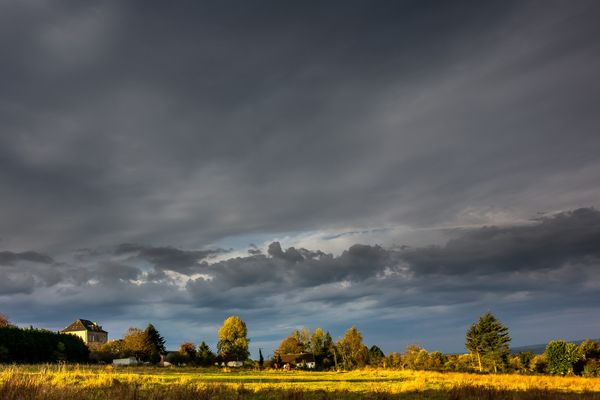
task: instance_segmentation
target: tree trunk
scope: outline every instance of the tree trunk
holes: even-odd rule
[[[334,361],[336,372],[338,369],[337,357],[336,353],[335,348],[333,352],[334,357]]]
[[[479,367],[480,372],[482,372],[483,371],[481,359],[481,356],[479,352],[476,353],[477,355]]]

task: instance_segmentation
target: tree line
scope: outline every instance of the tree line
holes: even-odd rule
[[[215,363],[234,360],[243,362],[248,360],[250,354],[248,350],[249,342],[246,325],[238,316],[231,316],[225,320],[218,333],[219,339],[217,347],[217,354],[213,353],[209,346],[203,341],[196,347],[192,342],[185,342],[181,344],[177,352],[167,352],[165,348],[165,340],[151,323],[143,330],[133,327],[129,328],[124,337],[93,348],[90,357],[91,361],[108,363],[117,358],[133,357],[143,362],[158,363],[163,355],[163,360],[177,365],[211,366]]]
[[[58,362],[68,362],[81,363],[88,362],[89,358],[90,350],[79,337],[69,334],[52,332],[47,330],[30,328],[23,329],[11,324],[6,317],[0,314],[0,362],[5,363],[35,363]]]
[[[111,363],[113,359],[133,357],[142,362],[157,363],[161,360],[161,356],[166,352],[165,341],[153,324],[148,324],[144,330],[134,327],[130,327],[122,339],[113,340],[101,345],[95,345],[91,347],[90,360],[96,362]]]
[[[466,330],[465,339],[466,354],[447,354],[437,351],[430,352],[416,344],[409,344],[402,353],[392,352],[387,355],[376,345],[364,345],[362,333],[354,326],[350,327],[341,338],[334,340],[331,334],[321,328],[294,330],[282,340],[266,361],[260,348],[258,360],[250,360],[248,331],[245,322],[236,316],[228,317],[218,331],[218,341],[215,353],[203,340],[198,346],[190,342],[183,342],[175,352],[166,352],[164,339],[153,325],[149,324],[144,330],[132,326],[122,338],[88,348],[78,336],[31,328],[22,329],[10,324],[6,318],[0,315],[0,362],[21,362],[26,363],[63,361],[72,362],[100,362],[109,363],[116,358],[134,357],[143,362],[156,363],[162,359],[176,365],[204,366],[221,365],[230,361],[238,361],[257,368],[280,367],[286,363],[289,355],[310,355],[318,370],[348,370],[367,367],[403,369],[494,373],[519,373],[523,374],[544,373],[563,375],[600,376],[600,344],[588,338],[579,345],[561,340],[552,340],[547,346],[543,354],[534,354],[530,352],[512,353],[509,346],[511,339],[508,328],[489,312],[484,314]],[[299,363],[296,367],[304,367]]]

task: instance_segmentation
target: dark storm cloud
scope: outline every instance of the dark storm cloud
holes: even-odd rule
[[[32,251],[22,252],[0,251],[0,265],[12,265],[16,262],[21,261],[29,261],[37,263],[50,264],[54,262],[50,256],[36,252]]]
[[[587,207],[600,205],[599,119],[600,5],[597,1],[461,2],[400,1],[376,3],[363,1],[323,2],[235,1],[178,3],[101,1],[0,1],[0,167],[0,305],[15,321],[54,321],[84,309],[108,320],[126,321],[146,315],[174,323],[175,317],[217,320],[240,309],[268,332],[274,323],[301,323],[308,318],[341,325],[362,318],[376,326],[384,320],[400,325],[419,316],[455,315],[480,312],[482,307],[504,308],[509,319],[525,310],[576,309],[581,325],[592,320],[586,307],[598,304],[598,212]],[[412,233],[441,232],[442,239],[430,242],[426,234],[409,243],[394,235],[399,225]],[[316,244],[306,245],[285,239],[289,233],[323,232]],[[538,211],[575,210],[516,225]],[[240,257],[229,256],[221,247],[242,251]],[[336,241],[344,244],[334,252],[324,244]],[[354,240],[364,234],[384,240]],[[239,248],[249,242],[266,245]]]
[[[161,247],[147,246],[132,244],[120,244],[115,251],[115,255],[131,255],[147,261],[151,263],[156,267],[160,269],[166,269],[181,272],[191,271],[193,267],[198,266],[200,261],[227,251],[222,249],[217,249],[197,251],[186,251],[170,247]]]
[[[276,242],[269,246],[269,257],[259,256],[231,259],[212,264],[204,270],[213,278],[209,281],[202,279],[188,283],[188,290],[197,294],[196,299],[201,304],[206,300],[214,307],[211,289],[227,298],[227,304],[236,303],[238,308],[253,307],[257,305],[252,299],[262,302],[270,301],[269,296],[315,288],[323,288],[322,293],[311,294],[313,300],[343,303],[367,296],[377,300],[373,307],[385,307],[391,305],[436,305],[478,301],[487,294],[502,296],[525,291],[536,292],[536,298],[559,296],[566,307],[578,299],[562,300],[575,289],[586,292],[585,283],[598,281],[597,268],[600,264],[600,212],[593,209],[579,209],[543,218],[524,226],[490,227],[461,231],[445,245],[401,250],[388,250],[378,246],[354,245],[337,257],[322,254],[317,258],[304,258],[293,247],[283,251],[280,244]],[[326,285],[339,286],[326,289]],[[594,303],[600,298],[590,298]]]
[[[600,212],[589,207],[541,217],[524,224],[457,230],[445,245],[414,248],[388,249],[378,246],[355,244],[337,256],[318,251],[289,248],[284,250],[279,242],[270,243],[267,255],[258,254],[213,261],[205,258],[212,253],[126,244],[111,250],[78,252],[77,265],[66,262],[47,264],[22,260],[17,264],[2,267],[5,278],[0,285],[0,297],[20,293],[30,297],[15,299],[4,297],[2,304],[5,310],[11,311],[24,301],[33,301],[42,294],[46,300],[57,304],[83,302],[88,312],[109,317],[111,312],[124,317],[143,307],[149,318],[163,318],[148,306],[167,310],[170,319],[190,313],[216,317],[232,312],[240,312],[251,316],[259,310],[264,316],[256,321],[286,321],[291,312],[296,319],[315,319],[334,324],[357,318],[376,321],[402,310],[435,310],[441,307],[449,314],[493,304],[516,321],[524,308],[541,315],[552,310],[558,313],[575,308],[584,309],[600,305],[597,289],[600,285]],[[348,315],[342,317],[339,310],[350,310]],[[313,315],[315,309],[321,310],[317,316]]]
[[[443,247],[432,247],[409,250],[402,253],[404,259],[414,267],[414,271],[419,274],[455,274],[464,275],[468,274],[479,275],[496,272],[505,273],[521,270],[532,272],[557,268],[567,263],[587,263],[600,261],[600,213],[594,209],[579,209],[571,212],[561,213],[553,217],[540,219],[539,223],[525,226],[507,227],[488,227],[462,233],[456,238],[451,240]]]
[[[268,255],[259,254],[226,259],[209,263],[207,257],[222,250],[190,251],[169,247],[157,247],[127,244],[118,245],[114,251],[92,252],[87,258],[80,256],[76,259],[81,265],[53,262],[49,256],[31,252],[20,253],[2,252],[4,269],[34,277],[50,285],[65,281],[81,284],[98,279],[111,282],[120,281],[127,283],[142,277],[143,270],[154,283],[166,278],[164,274],[148,275],[150,273],[173,271],[189,277],[196,273],[203,273],[202,277],[187,281],[188,290],[194,293],[194,283],[219,292],[225,290],[235,292],[240,288],[248,288],[264,295],[341,283],[351,285],[367,282],[379,287],[416,289],[414,284],[423,284],[422,289],[433,288],[435,292],[444,287],[489,291],[517,290],[538,287],[537,277],[574,272],[577,283],[581,273],[600,262],[600,212],[594,209],[579,209],[539,218],[526,225],[509,226],[459,230],[446,245],[394,250],[376,246],[356,244],[336,256],[319,251],[290,248],[283,250],[279,241],[269,244]],[[247,293],[236,299],[243,308]],[[147,262],[154,270],[138,266],[140,261]],[[53,274],[62,278],[51,281],[47,278]],[[213,303],[203,290],[201,297]],[[489,275],[501,278],[484,281]],[[350,297],[357,293],[356,288],[351,288]],[[508,282],[517,277],[522,281]]]
[[[451,3],[404,1],[373,5],[367,2],[195,2],[177,6],[144,2],[7,2],[0,4],[0,123],[1,237],[8,248],[61,250],[119,243],[180,243],[191,248],[229,236],[353,225],[358,227],[391,224],[431,225],[459,220],[465,209],[500,205],[522,218],[542,209],[558,210],[597,204],[598,192],[590,186],[598,180],[597,156],[600,146],[595,105],[600,99],[595,71],[599,70],[597,2],[455,2]]]

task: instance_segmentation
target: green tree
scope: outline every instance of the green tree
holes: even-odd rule
[[[414,369],[412,370],[421,369],[418,358],[421,351],[424,350],[420,345],[416,344],[409,344],[405,347],[405,351],[402,355],[402,364],[403,368]],[[421,355],[421,360],[423,357]]]
[[[262,349],[259,348],[259,358],[258,362],[259,368],[261,368],[262,369],[264,365],[264,357],[262,353]]]
[[[532,360],[531,359],[530,365],[533,370],[534,371],[538,373],[546,373],[547,371],[547,361],[546,357],[543,353],[542,355],[535,355]]]
[[[581,343],[579,347],[581,355],[586,360],[592,359],[596,359],[600,358],[600,345],[595,341],[591,339],[587,339]]]
[[[447,356],[446,356],[442,353],[438,351],[434,351],[434,352],[429,353],[429,362],[427,366],[425,367],[428,369],[438,370],[442,370],[448,360]]]
[[[92,361],[97,362],[111,363],[113,359],[123,358],[129,356],[126,352],[123,339],[119,339],[117,340],[113,340],[106,343],[91,351],[90,358]]]
[[[321,357],[317,357],[317,360],[320,360],[321,367],[329,368],[333,365],[337,371],[338,366],[337,357],[337,353],[335,344],[330,333],[327,331],[323,340]]]
[[[480,317],[478,321],[469,328],[466,334],[466,347],[470,353],[476,357],[480,371],[483,371],[483,359],[492,365],[494,372],[498,372],[498,366],[506,364],[507,358],[510,352],[508,344],[511,339],[508,332],[508,329],[489,312],[487,312]]]
[[[302,328],[302,330],[294,329],[290,336],[294,338],[300,346],[301,348],[299,352],[309,352],[311,349],[311,334],[309,328]]]
[[[308,352],[312,351],[311,350],[312,345],[311,340],[311,336],[312,336],[310,331],[308,328],[304,327],[300,332],[300,343],[302,344],[303,350],[303,351]]]
[[[65,353],[66,351],[66,347],[64,343],[60,341],[57,344],[56,349],[54,353],[54,356],[57,361],[66,361],[67,358]]]
[[[325,355],[327,350],[325,346],[325,332],[320,328],[316,328],[313,333],[310,340],[311,344],[311,351],[316,357]]]
[[[598,343],[591,339],[585,339],[579,346],[579,351],[581,358],[574,366],[574,370],[576,374],[582,374],[589,377],[598,375],[600,371],[600,347]]]
[[[430,359],[429,352],[425,349],[421,349],[417,354],[416,360],[415,358],[416,369],[423,369],[421,370],[427,369],[430,363]]]
[[[547,371],[553,374],[562,375],[573,373],[575,364],[582,358],[579,347],[573,343],[569,343],[563,340],[554,340],[549,342],[546,347],[545,354],[547,362]]]
[[[521,372],[529,372],[531,369],[531,364],[534,357],[534,354],[531,352],[520,352],[518,355],[520,368]]]
[[[74,335],[63,333],[58,333],[46,330],[30,328],[26,329],[21,329],[15,326],[9,325],[4,327],[0,327],[0,360],[4,362],[19,363],[33,363],[62,361],[75,362],[88,362],[90,351],[81,338]]]
[[[376,345],[372,345],[368,352],[368,364],[372,366],[383,366],[385,359],[385,355],[381,349],[377,346]]]
[[[148,325],[144,332],[145,338],[145,352],[149,361],[152,363],[159,363],[161,354],[165,354],[165,341],[164,339],[152,324],[148,324]]]
[[[402,356],[400,353],[396,352],[391,352],[386,358],[386,364],[391,368],[401,368],[402,366]]]
[[[220,357],[227,359],[234,359],[238,361],[244,361],[248,359],[249,355],[248,346],[249,348],[249,340],[247,337],[247,331],[246,324],[238,316],[229,316],[224,322],[218,333],[218,339],[219,339],[217,347]]]
[[[203,366],[209,366],[213,364],[216,358],[213,352],[211,351],[209,346],[203,341],[202,341],[197,350],[196,355],[196,361],[198,365]]]
[[[362,341],[362,335],[354,325],[345,332],[344,337],[337,342],[336,347],[342,357],[343,364],[345,369],[352,369],[358,367],[362,367],[366,365],[368,358],[368,350]]]

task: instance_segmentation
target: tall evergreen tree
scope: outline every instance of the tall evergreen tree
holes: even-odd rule
[[[211,365],[215,361],[215,357],[214,353],[210,350],[209,346],[203,341],[202,341],[197,350],[196,355],[196,360],[199,365],[203,366],[207,366]]]
[[[145,336],[145,348],[148,359],[151,363],[156,363],[160,361],[160,355],[165,353],[165,341],[164,339],[152,324],[148,324],[148,325],[144,332]]]
[[[478,321],[469,328],[466,334],[466,347],[468,351],[476,357],[480,371],[483,371],[483,360],[487,361],[492,365],[494,372],[498,372],[498,366],[504,364],[510,351],[508,343],[511,339],[507,328],[488,311],[480,317]]]
[[[259,348],[259,359],[258,363],[260,368],[262,369],[264,364],[264,358],[262,353],[262,349]]]
[[[327,331],[324,338],[323,343],[323,347],[325,356],[323,360],[323,366],[328,367],[334,365],[336,370],[338,369],[337,354],[335,343],[333,341],[331,334]]]
[[[368,364],[372,366],[379,366],[383,363],[385,359],[385,355],[381,349],[377,346],[376,345],[372,345],[368,352]]]

